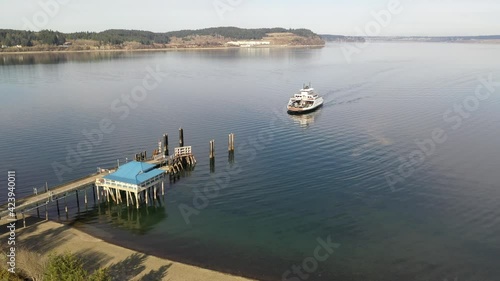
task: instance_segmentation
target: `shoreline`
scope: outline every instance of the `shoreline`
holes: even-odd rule
[[[97,49],[91,50],[61,50],[38,51],[12,51],[0,52],[0,56],[5,55],[28,54],[64,54],[83,53],[116,52],[155,52],[186,51],[214,50],[220,50],[243,49],[277,49],[284,48],[288,49],[299,48],[319,48],[327,46],[326,45],[273,45],[262,47],[251,47],[247,48],[243,47],[197,47],[189,48],[185,47],[179,48],[161,48],[139,49],[107,49],[101,50]]]
[[[52,252],[61,253],[68,251],[83,257],[86,262],[88,257],[91,264],[85,264],[90,268],[95,269],[101,267],[107,267],[113,269],[127,270],[131,262],[135,262],[133,272],[125,272],[129,275],[114,278],[126,280],[140,280],[144,278],[153,276],[157,277],[161,276],[161,280],[200,281],[210,280],[227,281],[249,281],[254,280],[246,278],[186,264],[167,259],[161,258],[122,247],[93,236],[71,226],[49,220],[30,223],[26,228],[22,228],[22,221],[18,221],[16,233],[16,249],[24,248],[35,251],[45,256]],[[0,239],[6,240],[8,233],[0,233]],[[4,226],[8,221],[1,220],[0,225]],[[17,268],[23,268],[18,264]]]
[[[272,45],[252,47],[238,47],[234,46],[216,47],[200,47],[160,48],[130,49],[110,49],[74,50],[63,50],[25,51],[0,51],[0,57],[4,55],[19,55],[28,54],[32,55],[41,54],[67,54],[90,53],[115,53],[138,52],[161,52],[184,51],[222,50],[245,49],[288,49],[311,48],[323,48],[330,44],[363,44],[363,42],[338,42],[330,41],[322,45]],[[465,41],[452,41],[448,42],[444,41],[431,41],[409,40],[367,40],[367,42],[376,43],[438,43],[461,44],[500,45],[500,40]]]

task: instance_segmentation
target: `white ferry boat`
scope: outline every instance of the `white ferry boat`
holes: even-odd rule
[[[307,113],[312,112],[317,109],[323,105],[323,98],[318,95],[311,86],[312,85],[306,86],[304,85],[303,89],[301,89],[299,93],[297,93],[292,97],[290,99],[288,103],[287,108],[289,114],[303,114]]]

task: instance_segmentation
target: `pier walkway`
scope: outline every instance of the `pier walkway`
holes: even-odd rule
[[[19,214],[33,209],[39,207],[46,205],[52,201],[56,200],[60,198],[64,198],[68,193],[74,192],[87,187],[94,184],[97,179],[101,178],[107,174],[107,172],[103,172],[105,173],[94,174],[60,185],[51,188],[46,192],[35,194],[22,198],[16,199],[15,206],[15,212]],[[5,219],[9,216],[10,212],[8,204],[3,204],[0,209],[0,218]],[[113,173],[115,170],[114,168],[113,170],[108,170]]]

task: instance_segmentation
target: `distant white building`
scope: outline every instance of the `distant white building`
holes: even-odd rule
[[[246,47],[262,45],[270,45],[271,43],[267,41],[229,41],[231,42],[227,42],[227,45],[237,46],[242,47]]]

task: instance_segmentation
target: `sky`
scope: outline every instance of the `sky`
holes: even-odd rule
[[[500,0],[494,0],[301,0],[143,0],[139,1],[125,0],[117,1],[93,0],[0,0],[0,29],[16,29],[35,30],[50,29],[64,32],[87,31],[101,31],[109,29],[135,29],[159,32],[222,26],[235,26],[245,28],[278,27],[291,28],[308,28],[319,34],[333,34],[363,36],[442,36],[465,35],[500,35]]]

